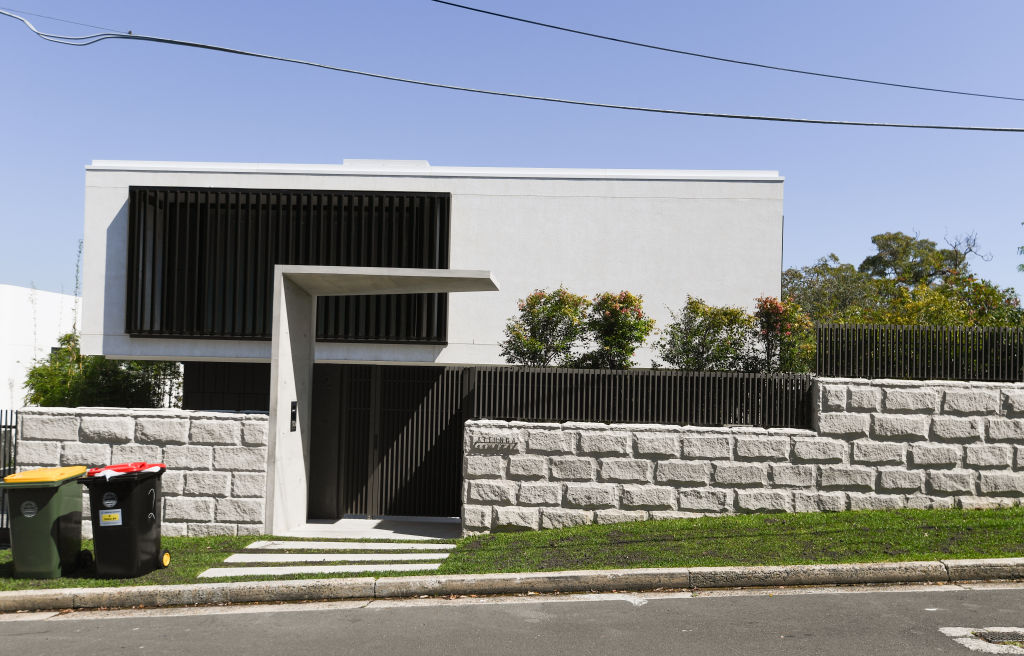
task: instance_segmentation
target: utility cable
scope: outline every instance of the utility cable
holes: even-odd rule
[[[20,9],[5,7],[0,7],[0,10],[4,10],[17,13],[60,22],[98,29],[114,33],[128,33],[127,31],[80,22],[51,16],[35,13]]]
[[[921,124],[830,120],[786,117],[719,113],[616,104],[514,93],[419,80],[340,67],[298,59],[259,53],[204,43],[136,34],[104,33],[82,36],[62,36],[40,32],[27,19],[0,9],[0,14],[21,21],[33,32],[45,40],[71,46],[86,46],[110,39],[142,41],[209,50],[301,65],[366,77],[427,87],[494,96],[579,106],[671,115],[676,115],[743,120],[827,125],[990,132],[1011,133],[1024,133],[1024,128]]]
[[[847,76],[772,65],[697,52],[683,50],[620,38],[542,22],[483,9],[446,0],[431,0],[436,3],[477,13],[569,33],[632,46],[721,62],[778,71],[860,83],[877,85],[929,92],[1024,102],[1024,97],[1007,96],[939,88]]]

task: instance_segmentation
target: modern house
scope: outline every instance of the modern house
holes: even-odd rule
[[[502,364],[498,344],[518,301],[535,289],[565,286],[581,295],[626,289],[643,295],[646,309],[663,326],[691,294],[714,304],[751,306],[755,297],[780,294],[783,179],[776,172],[438,167],[419,161],[346,160],[342,165],[305,165],[96,161],[86,170],[82,352],[117,358],[185,361],[184,407],[199,410],[271,410],[268,492],[268,526],[349,515],[458,516],[462,470],[462,401],[466,393],[466,367]],[[350,267],[371,267],[398,277],[413,269],[451,272],[450,278],[497,281],[501,290],[482,293],[394,293],[335,296],[354,275],[372,285],[374,276]],[[296,336],[285,324],[288,284],[306,285],[316,308],[309,330],[311,375],[291,359],[270,364],[280,345],[274,335]],[[273,500],[274,473],[305,494],[285,508]],[[427,280],[403,289],[462,289],[450,280],[437,288]],[[283,446],[290,432],[300,432],[303,449]],[[646,367],[652,354],[643,350],[638,359]],[[314,286],[314,274],[332,283]]]

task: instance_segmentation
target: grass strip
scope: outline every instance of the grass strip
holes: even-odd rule
[[[463,538],[440,568],[439,574],[450,574],[667,567],[773,565],[901,561],[1024,556],[1024,507],[986,510],[916,510],[744,515],[583,526],[534,532],[504,533]]]

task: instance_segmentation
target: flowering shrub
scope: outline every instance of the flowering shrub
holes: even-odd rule
[[[502,357],[509,363],[531,366],[569,366],[578,354],[573,351],[581,345],[587,330],[586,320],[591,303],[587,298],[571,293],[562,286],[550,293],[543,290],[536,290],[518,303],[519,314],[508,321],[505,328],[505,339],[499,343]]]
[[[593,347],[576,361],[576,366],[589,368],[626,369],[636,365],[632,357],[653,330],[656,321],[644,314],[641,295],[636,295],[626,291],[622,291],[617,294],[606,292],[594,297],[589,316],[586,323]]]
[[[771,297],[756,298],[756,309],[754,315],[757,327],[756,337],[760,343],[759,357],[755,362],[755,369],[767,372],[804,372],[813,370],[816,349],[814,327],[808,315],[791,299],[784,301]]]

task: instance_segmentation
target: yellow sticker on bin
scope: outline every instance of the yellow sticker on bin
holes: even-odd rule
[[[6,483],[28,483],[55,482],[83,475],[87,471],[87,467],[83,466],[69,466],[71,467],[40,468],[6,476],[3,481]]]

